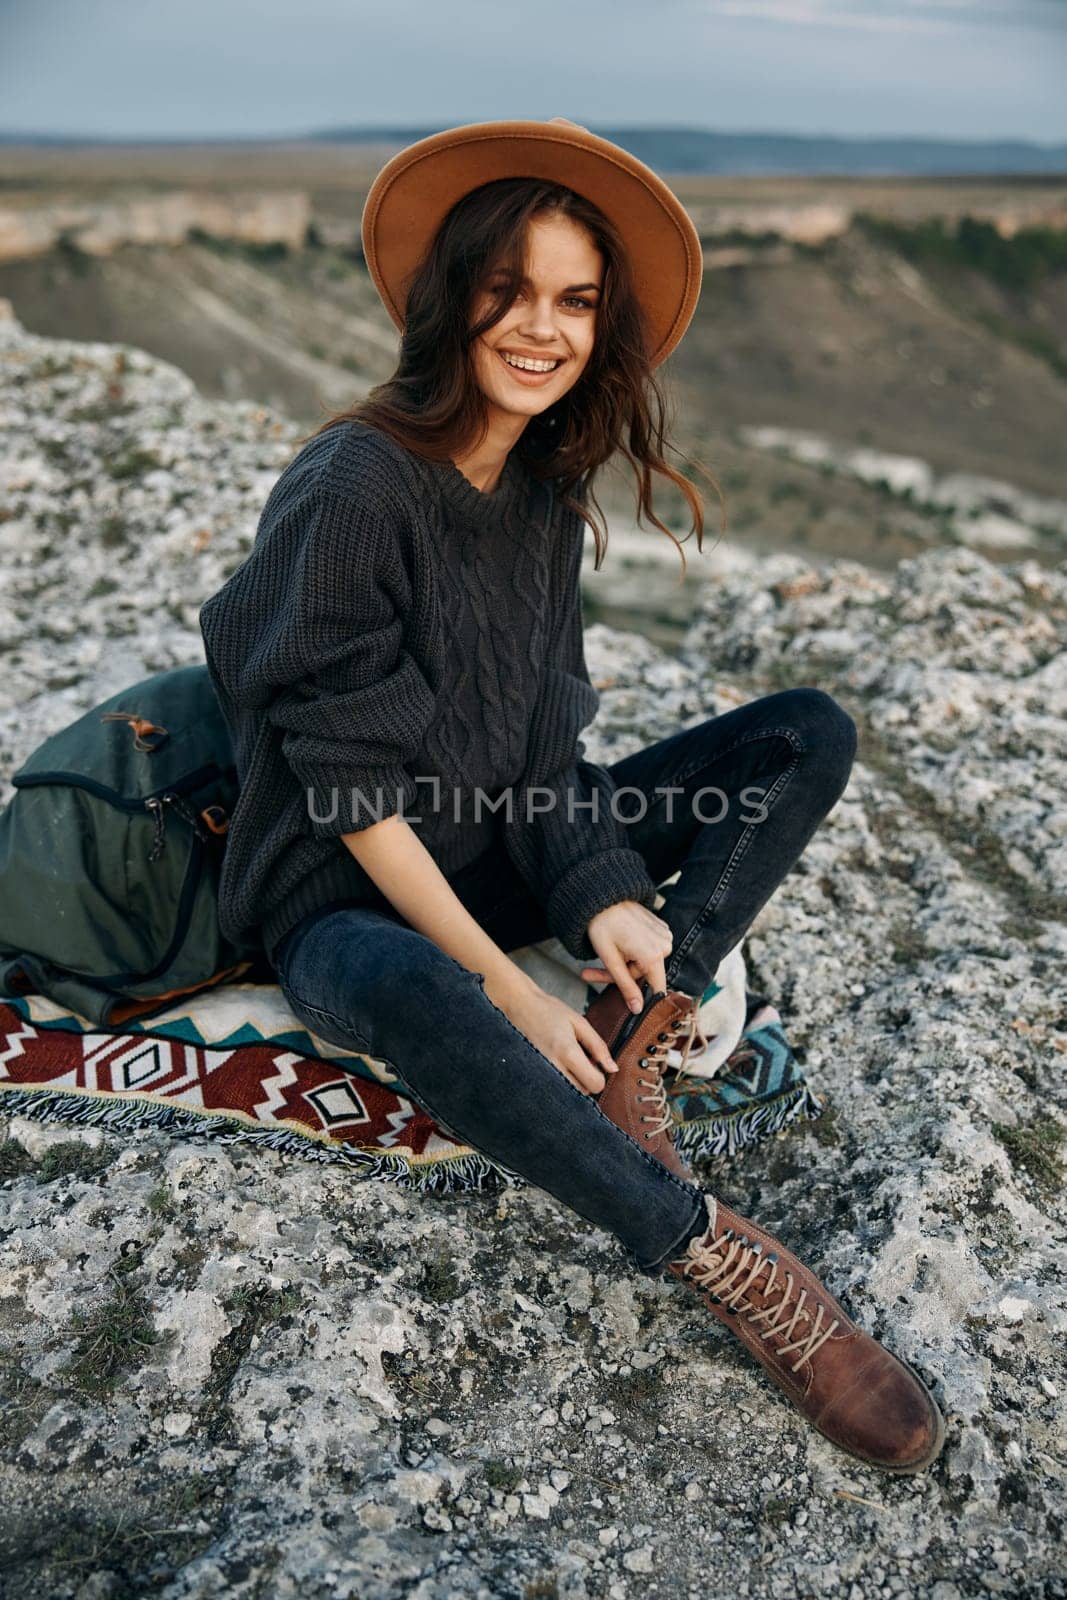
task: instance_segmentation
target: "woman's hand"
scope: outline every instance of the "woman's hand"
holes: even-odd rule
[[[486,992],[532,1044],[583,1093],[598,1095],[606,1085],[605,1073],[615,1073],[618,1069],[601,1034],[579,1013],[532,981],[510,985],[504,995],[491,995],[487,984]]]
[[[636,979],[645,976],[654,992],[667,989],[665,961],[673,946],[673,934],[668,924],[653,912],[636,901],[624,900],[604,909],[590,920],[587,929],[589,939],[600,958],[601,966],[590,965],[581,969],[581,977],[588,982],[615,982],[632,1010],[638,1012],[643,1009],[645,998]]]

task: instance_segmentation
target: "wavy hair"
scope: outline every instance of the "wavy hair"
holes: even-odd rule
[[[565,503],[592,526],[598,571],[606,548],[607,527],[591,483],[597,469],[618,452],[628,460],[637,481],[637,522],[644,516],[677,544],[685,573],[685,551],[652,508],[652,473],[671,480],[688,502],[699,551],[703,549],[704,503],[700,492],[664,458],[667,448],[688,459],[667,440],[668,405],[648,358],[647,324],[634,284],[629,255],[615,227],[595,204],[562,184],[531,178],[504,178],[478,185],[451,207],[411,277],[405,301],[405,321],[396,371],[348,410],[334,413],[306,438],[310,439],[344,419],[372,425],[412,452],[441,462],[465,453],[486,437],[488,407],[475,375],[473,346],[506,313],[521,283],[525,267],[527,228],[533,218],[557,213],[584,227],[605,260],[605,279],[596,317],[594,346],[584,370],[570,390],[528,422],[515,448],[532,476],[555,479]],[[477,325],[470,321],[477,295],[494,269],[505,274],[497,305]],[[709,481],[726,509],[720,486],[702,464],[690,461]]]

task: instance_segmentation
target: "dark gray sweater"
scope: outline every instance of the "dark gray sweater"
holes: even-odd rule
[[[657,887],[609,807],[614,784],[608,771],[586,760],[580,735],[599,707],[583,656],[580,574],[584,523],[511,452],[496,490],[484,494],[452,463],[428,462],[367,425],[344,422],[307,442],[283,471],[266,499],[249,556],[198,613],[209,670],[233,739],[240,788],[223,859],[218,917],[225,936],[244,944],[261,938],[269,959],[286,931],[312,909],[336,900],[364,903],[380,892],[340,838],[397,811],[406,816],[447,877],[465,867],[500,837],[555,934],[576,959],[596,956],[584,930],[593,914],[625,898],[653,907]],[[475,789],[509,804],[475,806]]]

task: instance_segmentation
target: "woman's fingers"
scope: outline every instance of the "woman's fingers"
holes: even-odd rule
[[[578,1012],[571,1010],[569,1017],[571,1036],[561,1042],[557,1064],[569,1079],[584,1093],[598,1096],[606,1086],[607,1074],[617,1072],[618,1068],[609,1051],[606,1043],[594,1027]]]
[[[583,1093],[598,1095],[606,1085],[605,1076],[583,1051],[575,1038],[570,1046],[563,1050],[562,1070]]]
[[[619,951],[613,946],[609,946],[602,954],[602,960],[611,980],[615,982],[631,1010],[637,1012],[644,1008],[644,999],[638,983],[629,970],[628,964]]]
[[[663,957],[659,957],[654,960],[650,961],[646,969],[646,974],[654,992],[661,992],[667,990],[667,984],[665,968],[665,961]]]
[[[576,1035],[589,1056],[599,1065],[605,1074],[615,1074],[618,1070],[618,1065],[613,1058],[606,1042],[596,1029],[580,1013],[575,1013],[574,1027]]]
[[[667,982],[664,956],[655,958],[649,958],[643,966],[641,962],[633,959],[626,963],[627,969],[636,982],[642,975],[646,976],[653,993],[667,990]],[[583,981],[596,983],[612,981],[613,974],[603,966],[592,965],[581,969],[581,976]]]
[[[594,982],[603,982],[612,981],[611,976],[605,966],[594,964],[581,969],[581,977],[587,981]],[[629,971],[636,979],[641,973],[641,963],[631,958],[626,964]]]
[[[667,924],[658,919],[659,925],[657,931],[661,941],[661,953],[648,964],[646,971],[650,982],[657,992],[667,990],[665,963],[673,948],[673,932]]]

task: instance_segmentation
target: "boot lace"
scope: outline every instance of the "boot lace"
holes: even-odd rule
[[[684,1034],[685,1041],[677,1076],[681,1080],[691,1052],[699,1039],[697,1050],[706,1049],[708,1042],[699,1025],[696,1002],[678,1013],[646,1048],[646,1052],[639,1060],[640,1068],[652,1068],[652,1079],[638,1078],[636,1083],[652,1092],[648,1094],[639,1094],[635,1097],[639,1102],[652,1104],[654,1115],[642,1114],[641,1121],[654,1124],[644,1135],[647,1141],[670,1128],[674,1120],[668,1101],[662,1074],[664,1064],[662,1059]]]
[[[730,1312],[742,1311],[750,1323],[767,1323],[759,1332],[762,1339],[782,1336],[788,1341],[775,1350],[780,1357],[797,1352],[797,1361],[789,1363],[794,1374],[831,1337],[840,1324],[836,1317],[823,1328],[825,1309],[817,1300],[814,1305],[814,1317],[803,1307],[809,1291],[805,1288],[797,1293],[793,1274],[783,1267],[784,1284],[780,1281],[778,1256],[773,1252],[764,1252],[761,1243],[727,1229],[718,1239],[711,1239],[714,1223],[709,1233],[689,1240],[685,1257],[677,1258],[681,1273],[708,1291],[712,1302],[723,1304]],[[760,1309],[746,1294],[753,1287],[765,1303]],[[774,1302],[768,1298],[777,1287],[781,1297]],[[797,1329],[800,1322],[811,1323],[810,1329]],[[762,1286],[756,1281],[766,1270],[767,1276]]]

